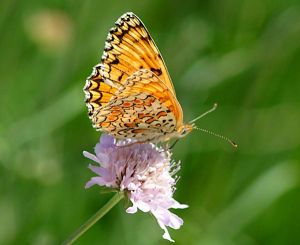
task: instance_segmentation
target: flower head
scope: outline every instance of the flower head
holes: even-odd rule
[[[171,156],[170,152],[157,147],[153,144],[149,143],[139,143],[121,142],[117,145],[113,137],[108,135],[102,135],[99,142],[95,148],[96,156],[88,152],[84,152],[84,156],[98,163],[100,166],[89,165],[89,168],[99,176],[93,177],[86,183],[86,189],[96,184],[102,186],[113,188],[126,193],[133,205],[126,210],[127,213],[135,213],[138,209],[144,212],[149,212],[153,214],[159,225],[164,231],[163,238],[173,242],[166,227],[170,227],[174,229],[179,229],[183,222],[181,218],[169,211],[170,208],[182,209],[187,207],[187,205],[181,204],[172,198],[175,190],[176,178],[174,176],[180,167],[179,163],[175,163],[171,161]]]

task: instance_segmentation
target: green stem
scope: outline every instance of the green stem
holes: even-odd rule
[[[124,197],[124,194],[122,193],[117,193],[100,209],[88,220],[80,227],[67,239],[61,244],[64,245],[70,245],[72,244],[81,236],[93,225],[100,219],[111,209]]]

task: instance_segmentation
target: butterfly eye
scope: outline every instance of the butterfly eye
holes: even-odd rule
[[[185,136],[186,135],[190,132],[191,132],[194,127],[194,125],[192,124],[187,124],[183,126],[182,126],[180,130],[180,132],[181,136]]]
[[[184,127],[182,130],[181,135],[182,133],[182,136],[186,135],[189,131],[188,132],[187,128]]]

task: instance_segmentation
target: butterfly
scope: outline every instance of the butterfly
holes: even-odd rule
[[[94,128],[114,136],[117,139],[132,139],[138,142],[151,142],[155,143],[168,141],[173,138],[180,138],[188,134],[194,127],[193,123],[184,124],[182,109],[177,99],[174,87],[162,57],[157,47],[143,23],[134,13],[129,12],[122,15],[116,22],[114,27],[110,29],[106,40],[103,54],[101,59],[101,63],[95,66],[92,73],[87,79],[84,89],[89,116],[92,122]]]

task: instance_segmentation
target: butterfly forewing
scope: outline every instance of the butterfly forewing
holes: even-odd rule
[[[118,87],[122,86],[128,77],[137,71],[143,69],[148,69],[157,75],[175,95],[174,88],[166,67],[159,51],[146,28],[138,17],[132,13],[126,13],[119,18],[113,28],[109,32],[107,38],[103,55],[102,55],[100,72],[104,79],[115,84]]]

